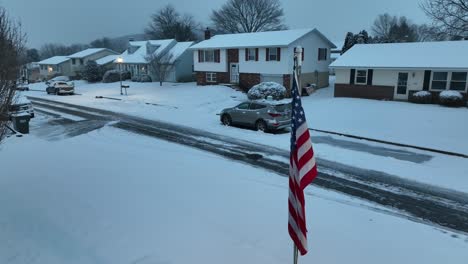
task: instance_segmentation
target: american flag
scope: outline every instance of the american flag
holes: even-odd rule
[[[297,247],[302,256],[307,253],[307,234],[305,214],[305,202],[303,190],[314,180],[317,175],[317,168],[308,127],[301,101],[298,89],[297,75],[294,73],[292,92],[292,111],[291,138],[290,164],[289,171],[289,212],[288,231],[294,243]]]

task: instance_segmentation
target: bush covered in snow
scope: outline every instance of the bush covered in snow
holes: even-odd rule
[[[102,82],[105,83],[109,83],[116,82],[120,81],[120,78],[122,78],[122,80],[125,80],[130,79],[130,72],[122,72],[122,76],[120,77],[120,73],[118,70],[109,70],[104,74]]]
[[[274,100],[279,100],[284,98],[286,93],[286,88],[280,84],[279,84],[275,82],[263,82],[259,84],[252,87],[248,92],[248,98],[251,100],[261,99],[265,99],[269,96],[272,96]]]
[[[432,101],[432,95],[430,92],[426,91],[419,91],[414,93],[409,97],[409,101],[414,103],[423,104],[430,104]]]
[[[137,75],[133,76],[131,80],[133,81],[131,82],[152,82],[152,80],[150,76],[146,74],[140,74],[142,75]]]
[[[464,98],[462,94],[460,92],[456,91],[444,91],[439,94],[439,103],[442,105],[451,107],[455,107],[464,106],[465,104]]]

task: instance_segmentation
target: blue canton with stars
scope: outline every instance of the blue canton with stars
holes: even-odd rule
[[[292,112],[291,116],[292,120],[291,125],[291,153],[296,150],[297,146],[296,145],[296,129],[298,128],[306,122],[306,120],[303,109],[300,95],[298,89],[298,85],[296,80],[295,73],[293,78],[292,93]]]

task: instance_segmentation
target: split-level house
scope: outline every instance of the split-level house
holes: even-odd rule
[[[61,75],[67,76],[71,76],[72,72],[71,71],[70,57],[69,59],[67,56],[55,56],[38,62],[40,75],[40,79],[43,80],[49,79],[54,76]]]
[[[373,99],[398,100],[408,100],[415,92],[423,90],[431,92],[435,100],[441,91],[449,90],[458,91],[466,97],[468,90],[468,41],[443,41],[438,42],[395,43],[387,44],[364,44],[356,45],[341,56],[329,66],[335,70],[336,78],[334,93],[335,97],[351,97]]]
[[[116,67],[115,63],[119,55],[110,55],[106,56],[97,60],[96,61],[97,64],[103,72],[107,71],[108,70],[114,70]]]
[[[154,57],[161,58],[162,61],[171,65],[166,77],[164,81],[173,82],[192,81],[193,58],[189,48],[194,42],[178,42],[174,39],[166,39],[164,40],[130,41],[129,42],[128,47],[120,56],[122,62],[117,66],[124,70],[129,71],[132,77],[140,75],[149,75],[153,81],[159,81],[159,77],[151,67],[149,63],[149,57]]]
[[[208,28],[205,34],[205,40],[192,46],[195,71],[198,85],[229,83],[238,84],[242,89],[247,90],[260,82],[273,81],[281,84],[290,89],[292,82],[294,48],[301,45],[304,50],[301,80],[302,85],[315,84],[318,88],[329,86],[329,78],[330,50],[336,46],[316,29],[305,29],[249,33],[216,35],[212,37]]]
[[[84,68],[88,61],[96,61],[107,56],[112,55],[117,55],[118,53],[112,50],[104,48],[90,48],[73,54],[69,56],[71,65],[71,76],[80,76],[83,74]]]

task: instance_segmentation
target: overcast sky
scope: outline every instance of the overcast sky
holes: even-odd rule
[[[190,13],[199,21],[205,25],[209,24],[209,15],[212,9],[218,9],[226,0],[174,0],[170,1],[160,0],[0,0],[0,5],[7,9],[12,17],[20,19],[28,36],[28,46],[39,48],[42,44],[50,42],[67,44],[76,43],[87,43],[102,36],[115,37],[131,34],[141,33],[149,21],[150,14],[159,8],[169,3],[173,4],[182,13],[186,12]],[[285,11],[285,22],[291,28],[303,28],[316,27],[333,41],[342,41],[347,31],[357,32],[362,29],[369,29],[377,14],[387,13],[406,16],[416,23],[427,23],[428,21],[423,12],[419,9],[418,4],[421,0],[281,0]]]

